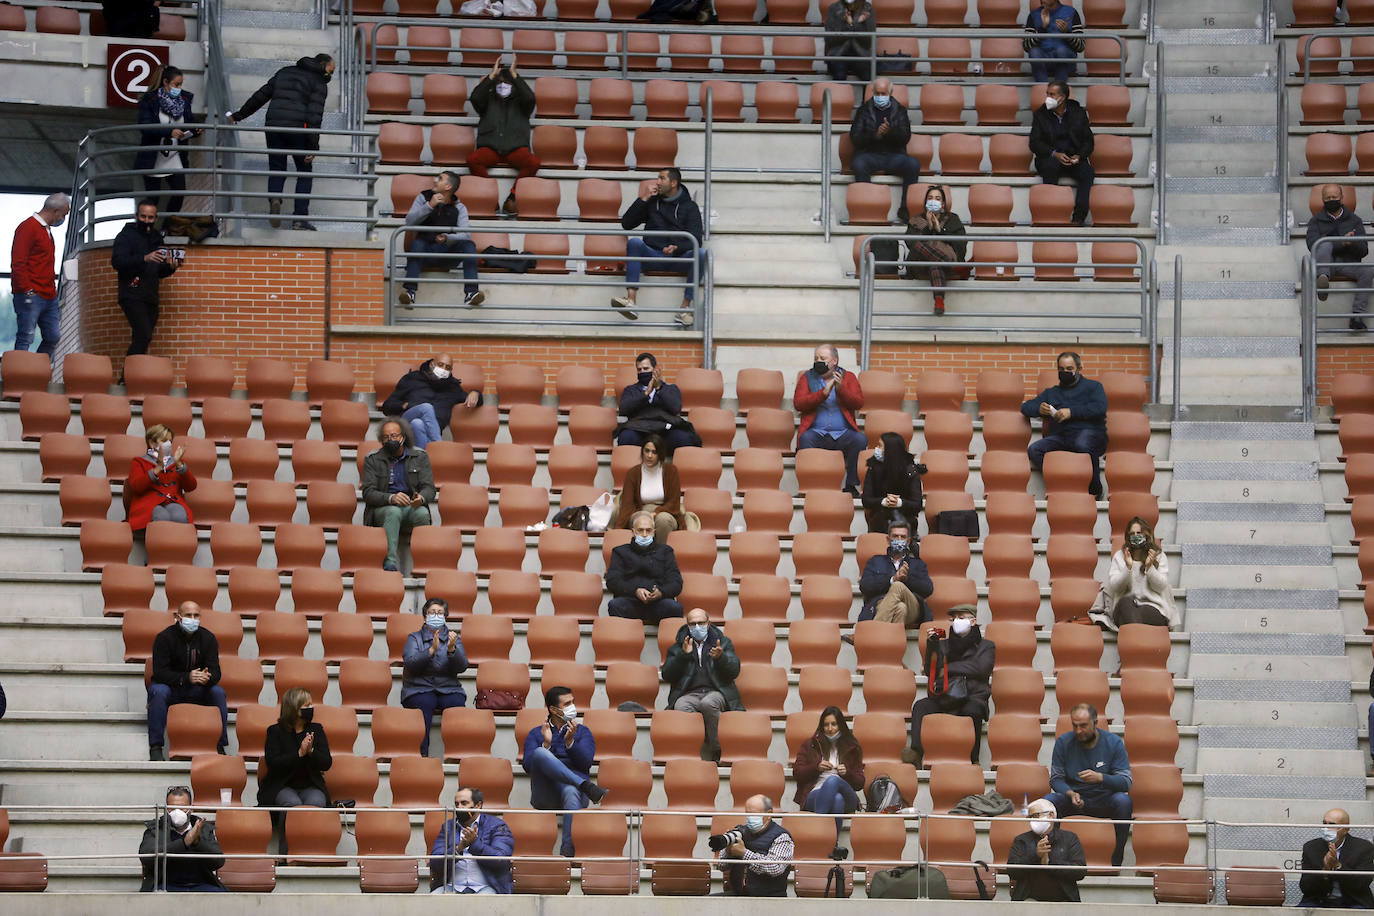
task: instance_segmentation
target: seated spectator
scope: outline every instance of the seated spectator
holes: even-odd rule
[[[1176,628],[1181,624],[1174,601],[1168,575],[1167,559],[1161,545],[1155,540],[1152,529],[1142,518],[1134,517],[1127,525],[1122,548],[1113,554],[1103,590],[1110,618],[1103,619],[1094,613],[1093,619],[1113,630],[1129,623],[1139,623]]]
[[[1057,357],[1059,384],[1048,388],[1021,406],[1021,413],[1028,418],[1045,417],[1048,427],[1040,439],[1031,442],[1028,448],[1029,461],[1034,470],[1041,471],[1045,454],[1059,450],[1089,454],[1093,466],[1088,491],[1095,497],[1102,498],[1099,463],[1106,450],[1108,441],[1106,426],[1107,402],[1105,391],[1100,382],[1084,377],[1081,371],[1081,358],[1076,352],[1066,351]]]
[[[864,602],[857,621],[873,620],[903,623],[909,630],[932,618],[924,600],[934,591],[926,565],[912,549],[909,523],[898,514],[887,526],[888,549],[886,553],[874,555],[867,560],[858,585]]]
[[[473,858],[510,856],[513,851],[513,837],[509,827],[500,816],[483,812],[483,794],[479,789],[459,786],[454,797],[455,816],[444,823],[434,841],[429,862],[432,894],[512,894],[510,858]]]
[[[151,38],[160,26],[160,13],[158,9],[158,0],[101,0],[102,10],[105,21],[105,34],[110,37],[135,38]]]
[[[403,676],[400,699],[402,707],[421,710],[424,720],[424,731],[419,754],[427,757],[432,720],[436,711],[465,705],[466,695],[458,676],[468,668],[468,662],[458,632],[447,626],[449,603],[442,598],[428,597],[422,607],[423,623],[419,630],[408,635],[403,652]]]
[[[430,441],[440,440],[444,429],[450,426],[453,411],[459,404],[472,408],[482,405],[482,395],[478,390],[467,391],[462,388],[461,380],[452,376],[453,364],[452,357],[447,353],[441,353],[402,376],[393,391],[381,405],[382,412],[389,416],[398,416],[410,426],[416,448],[425,449]]]
[[[279,719],[266,729],[262,762],[266,768],[265,777],[260,767],[257,802],[262,807],[329,807],[329,796],[323,773],[331,767],[332,759],[323,725],[313,722],[314,702],[309,690],[293,686],[282,698]]]
[[[673,549],[667,544],[656,541],[654,534],[654,517],[649,511],[638,511],[631,517],[632,542],[614,547],[606,574],[606,586],[612,595],[606,611],[612,616],[636,618],[648,622],[656,622],[664,618],[682,616],[682,606],[676,599],[682,588],[682,580]]]
[[[716,19],[713,0],[653,0],[648,10],[637,15],[637,19],[658,23],[665,23],[677,20],[694,20],[699,24],[714,23]]]
[[[787,877],[792,867],[789,863],[794,854],[793,836],[772,817],[773,801],[766,795],[753,795],[745,801],[746,820],[732,829],[741,836],[722,850],[720,857],[726,896],[763,897],[787,897]]]
[[[435,176],[433,188],[418,193],[405,218],[405,226],[442,228],[449,232],[416,232],[406,249],[411,255],[432,254],[467,254],[473,257],[438,260],[421,257],[406,257],[406,279],[398,299],[401,306],[412,306],[416,303],[419,274],[427,264],[436,264],[438,268],[447,271],[457,267],[462,270],[464,278],[464,305],[480,306],[485,300],[485,294],[478,289],[479,260],[469,230],[469,216],[466,207],[455,195],[462,179],[456,172],[444,171]]]
[[[891,522],[899,516],[902,520],[918,518],[923,506],[923,492],[921,478],[925,468],[917,463],[908,451],[905,440],[898,433],[888,432],[881,435],[879,443],[868,460],[861,496],[869,532],[886,532]]]
[[[164,761],[164,740],[169,706],[182,703],[218,707],[223,729],[217,746],[222,755],[228,743],[227,730],[228,714],[226,693],[219,683],[221,675],[217,640],[214,634],[200,626],[201,609],[195,601],[184,601],[174,613],[174,623],[158,633],[154,640],[152,654],[152,679],[147,689],[147,715],[149,760]]]
[[[595,738],[591,731],[577,721],[577,710],[570,688],[554,685],[545,692],[546,722],[530,730],[523,743],[523,768],[530,778],[530,805],[536,809],[568,812],[601,802],[608,791],[591,780],[589,772],[595,757]],[[560,854],[571,858],[575,853],[572,837],[572,814],[563,814],[562,819]]]
[[[147,821],[139,849],[142,872],[141,892],[227,892],[215,873],[226,861],[216,837],[214,824],[205,818],[189,813],[192,802],[191,790],[184,786],[173,786],[167,790],[165,798],[167,809],[165,814],[152,821]],[[210,858],[183,858],[183,856],[206,856]]]
[[[873,174],[879,172],[899,176],[902,181],[897,217],[898,221],[905,224],[909,221],[909,212],[906,204],[908,188],[920,179],[921,161],[906,151],[911,138],[911,124],[906,108],[892,99],[890,78],[879,76],[872,83],[873,95],[855,110],[849,133],[854,149],[851,164],[855,182],[871,182]]]
[[[616,444],[621,445],[642,445],[650,435],[657,435],[663,438],[666,449],[660,448],[663,460],[670,460],[675,450],[683,446],[700,446],[701,440],[690,423],[682,415],[682,396],[678,386],[664,381],[661,370],[653,354],[645,352],[636,357],[637,381],[622,390],[619,403],[619,413],[626,418],[616,429]]]
[[[471,174],[488,178],[490,168],[503,163],[517,170],[517,179],[535,176],[541,164],[539,159],[531,150],[531,118],[537,105],[534,90],[518,73],[516,55],[512,53],[510,66],[503,66],[498,58],[491,70],[470,93],[469,100],[479,117],[474,151],[467,156],[467,165]],[[513,186],[502,206],[503,213],[511,217],[519,215]]]
[[[688,277],[680,310],[675,316],[675,323],[685,330],[694,325],[693,298],[698,277],[693,275],[693,266],[704,270],[703,223],[700,209],[682,183],[681,171],[676,166],[659,170],[656,187],[651,191],[642,191],[621,217],[622,229],[631,230],[643,225],[647,231],[674,231],[690,235],[691,239],[655,237],[650,239],[631,237],[627,242],[626,278],[627,292],[625,296],[612,298],[611,303],[626,319],[635,320],[639,317],[635,309],[639,279],[646,266],[639,258],[670,258],[674,260],[647,264],[649,270],[681,273]]]
[[[1091,188],[1095,179],[1095,172],[1089,160],[1095,145],[1087,111],[1071,96],[1067,83],[1057,80],[1049,82],[1045,103],[1033,113],[1029,142],[1036,171],[1046,184],[1058,185],[1064,176],[1075,181],[1075,201],[1070,222],[1075,226],[1085,226],[1089,216]]]
[[[1133,811],[1130,793],[1132,781],[1127,749],[1121,737],[1097,728],[1098,711],[1089,703],[1078,703],[1070,711],[1072,731],[1059,736],[1053,746],[1050,774],[1051,793],[1044,797],[1054,805],[1059,817],[1082,815],[1112,819],[1120,822],[1115,824],[1116,842],[1111,861],[1113,866],[1121,866]]]
[[[970,753],[970,762],[980,763],[980,738],[983,724],[989,716],[990,684],[995,662],[995,643],[983,637],[976,620],[977,608],[971,604],[959,604],[948,608],[949,633],[936,627],[927,639],[925,671],[928,681],[927,696],[916,701],[911,712],[910,740],[914,764],[920,769],[924,753],[921,738],[922,721],[927,714],[938,713],[970,717],[973,721],[973,741]]]
[[[183,88],[184,74],[180,68],[169,64],[163,67],[156,84],[140,97],[138,108],[138,123],[143,126],[141,133],[142,149],[135,155],[134,170],[159,170],[142,176],[144,189],[151,194],[160,191],[164,182],[174,194],[157,202],[158,209],[171,214],[163,228],[173,235],[181,235],[185,229],[185,220],[181,214],[186,186],[185,170],[188,166],[186,147],[202,130],[188,126],[205,120],[204,115],[193,112],[194,94]]]
[[[1068,81],[1076,71],[1075,57],[1084,50],[1083,21],[1075,9],[1056,0],[1039,0],[1038,10],[1033,1],[1025,22],[1025,31],[1029,34],[1023,41],[1023,48],[1031,62],[1032,75],[1035,82],[1045,82],[1049,80]]]
[[[1374,843],[1350,834],[1350,816],[1344,809],[1334,808],[1323,815],[1321,835],[1306,842],[1302,848],[1300,888],[1302,897],[1298,907],[1374,909],[1374,895],[1370,892],[1371,876],[1369,872],[1374,871]]]
[[[1374,285],[1374,266],[1362,264],[1363,260],[1368,254],[1368,242],[1361,241],[1336,242],[1318,252],[1315,248],[1319,239],[1331,237],[1366,236],[1364,221],[1354,211],[1344,207],[1341,186],[1337,184],[1325,184],[1321,190],[1323,209],[1311,217],[1306,228],[1306,245],[1309,252],[1313,252],[1317,262],[1316,293],[1318,301],[1327,301],[1331,278],[1353,280],[1361,289],[1354,294],[1353,313],[1349,323],[1350,330],[1365,331],[1367,327],[1362,316],[1368,311],[1369,288]]]
[[[637,513],[646,512],[653,518],[654,538],[657,543],[664,544],[670,532],[685,527],[681,504],[681,491],[679,474],[675,466],[662,460],[664,446],[662,438],[655,434],[648,437],[641,447],[641,463],[627,469],[624,485],[620,494],[618,512],[614,528],[632,528],[631,520]]]
[[[854,413],[863,407],[864,399],[857,375],[838,366],[838,352],[833,344],[825,343],[815,347],[813,367],[798,374],[793,399],[794,406],[800,415],[800,427],[797,442],[797,452],[811,447],[843,451],[845,463],[845,477],[842,489],[859,498],[857,467],[858,456],[867,444],[867,437],[858,430]]]
[[[874,9],[869,0],[836,0],[829,8],[824,19],[826,64],[832,79],[845,82],[851,76],[865,83],[873,78],[869,60],[853,60],[836,58],[869,58],[873,50],[874,33],[877,27]]]
[[[126,486],[128,520],[132,531],[143,532],[151,521],[170,521],[185,524],[193,522],[191,511],[184,494],[196,489],[197,479],[184,460],[184,447],[173,445],[173,433],[167,425],[157,424],[146,430],[145,439],[148,449],[145,455],[133,458]]]
[[[1080,902],[1077,884],[1086,876],[1086,858],[1077,834],[1063,828],[1055,816],[1055,808],[1048,800],[1041,798],[1031,802],[1028,808],[1031,829],[1020,834],[1013,840],[1007,858],[1008,874],[1013,883],[1012,899],[1016,901],[1031,900],[1046,902]],[[1080,866],[1076,869],[1063,868],[1042,869],[1033,866]]]
[[[701,752],[702,759],[720,761],[720,748],[717,735],[719,719],[723,711],[745,709],[734,681],[740,670],[740,662],[730,639],[722,630],[710,623],[708,612],[701,608],[694,608],[687,613],[685,624],[679,627],[674,643],[668,651],[660,671],[663,681],[670,685],[666,708],[701,714],[704,721],[704,740]]]
[[[429,507],[437,495],[429,460],[426,452],[411,444],[406,424],[392,417],[381,424],[377,436],[383,447],[368,454],[364,460],[361,477],[362,497],[365,505],[364,525],[384,527],[387,540],[387,552],[383,565],[383,570],[398,571],[398,546],[401,532],[431,524]]]
[[[933,240],[921,241],[908,239],[907,244],[908,276],[929,280],[932,285],[934,315],[945,314],[944,292],[950,277],[950,269],[941,265],[945,263],[961,263],[965,260],[967,245],[965,229],[961,219],[951,208],[947,188],[932,186],[927,190],[924,202],[924,211],[911,217],[906,230],[909,235],[934,235],[949,236],[949,241]],[[913,264],[913,262],[941,262],[941,264]]]
[[[794,800],[804,811],[823,814],[851,814],[859,809],[865,784],[863,752],[845,720],[843,712],[837,706],[829,706],[822,711],[815,734],[804,742],[798,750],[793,767],[793,775],[797,784]],[[843,820],[838,815],[835,819],[837,845],[830,856],[838,860],[848,857],[848,849],[837,844]]]

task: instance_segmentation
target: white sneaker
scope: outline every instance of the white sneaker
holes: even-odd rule
[[[637,320],[639,316],[637,312],[632,308],[633,302],[627,297],[614,297],[611,301],[612,307],[621,310],[621,314],[629,320]]]
[[[693,328],[695,321],[694,312],[684,310],[677,313],[674,318],[675,323],[680,329],[687,330]]]

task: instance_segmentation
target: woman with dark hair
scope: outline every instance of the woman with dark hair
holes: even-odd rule
[[[1180,624],[1168,575],[1167,560],[1161,545],[1155,540],[1151,526],[1140,517],[1133,517],[1127,525],[1122,549],[1113,554],[1103,590],[1112,630],[1128,623],[1143,623],[1174,628]]]
[[[323,774],[333,764],[323,726],[313,722],[314,704],[310,692],[299,686],[288,690],[282,699],[279,720],[266,729],[263,756],[258,775],[258,805],[266,807],[329,806],[329,796]]]
[[[184,75],[181,69],[170,64],[163,67],[156,85],[141,97],[138,107],[138,123],[142,126],[142,148],[135,157],[134,168],[140,170],[157,170],[143,176],[144,187],[151,195],[161,190],[164,182],[174,193],[163,202],[159,202],[159,212],[179,219],[187,183],[183,172],[188,166],[185,150],[191,139],[200,134],[200,130],[184,126],[203,120],[203,115],[197,116],[192,112],[194,94],[183,89]]]
[[[680,478],[676,466],[664,462],[665,446],[662,436],[653,433],[641,445],[641,463],[628,469],[620,497],[617,517],[613,528],[632,528],[632,519],[637,512],[648,511],[654,518],[655,541],[665,543],[669,532],[685,528],[682,510]]]
[[[861,496],[869,532],[886,533],[893,517],[899,513],[911,526],[913,532],[923,504],[921,476],[925,468],[917,464],[908,451],[905,441],[898,433],[888,432],[881,435],[879,444],[868,461]]]
[[[932,184],[927,190],[922,211],[911,218],[907,230],[908,235],[934,235],[947,236],[949,240],[907,240],[908,254],[908,275],[931,281],[935,315],[943,315],[945,311],[944,294],[951,270],[941,264],[920,264],[914,262],[961,262],[965,260],[967,245],[965,228],[959,216],[952,211],[947,188]]]
[[[806,811],[824,814],[847,814],[855,812],[860,806],[859,795],[865,784],[862,748],[852,734],[840,709],[830,705],[822,711],[815,734],[798,748],[793,770],[797,786],[794,801]],[[842,826],[842,818],[835,817],[837,845],[831,856],[841,858],[848,856],[848,850],[838,845],[839,830]]]
[[[424,729],[419,755],[427,756],[432,720],[436,711],[465,705],[466,695],[458,676],[468,668],[468,662],[457,630],[450,627],[448,622],[449,604],[443,598],[431,597],[425,600],[422,610],[423,625],[418,630],[408,635],[403,652],[403,678],[400,698],[402,707],[421,710],[424,721]]]

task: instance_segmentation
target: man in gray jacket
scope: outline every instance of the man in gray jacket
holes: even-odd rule
[[[1353,305],[1354,316],[1349,320],[1349,329],[1362,332],[1367,329],[1362,316],[1368,310],[1369,289],[1374,283],[1374,266],[1361,263],[1368,254],[1368,244],[1364,241],[1336,242],[1322,248],[1319,252],[1314,250],[1319,239],[1330,237],[1351,237],[1367,235],[1363,222],[1354,211],[1343,205],[1341,185],[1325,184],[1321,190],[1323,208],[1309,220],[1306,233],[1307,250],[1314,252],[1316,264],[1316,288],[1318,301],[1326,301],[1330,280],[1336,278],[1353,280],[1360,289],[1355,293]]]
[[[432,189],[418,193],[405,218],[405,226],[442,228],[446,232],[416,232],[406,250],[412,254],[462,254],[475,255],[459,260],[465,282],[465,305],[479,306],[486,298],[477,286],[478,268],[475,243],[471,240],[469,216],[465,205],[455,197],[461,180],[457,173],[446,170],[435,176]],[[422,257],[407,257],[406,280],[398,299],[402,306],[412,306],[416,300],[419,274],[429,259]],[[440,265],[446,271],[454,266],[449,259]]]

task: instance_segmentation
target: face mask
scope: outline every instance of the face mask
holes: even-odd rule
[[[1052,111],[1058,107],[1059,103],[1059,99],[1055,97],[1047,97],[1044,104],[1047,110]]]
[[[442,368],[436,367],[432,370],[435,377],[440,380],[447,379],[451,374],[449,370]]]
[[[838,741],[842,734],[838,731],[832,735],[828,733],[824,735],[829,742],[834,743]]]
[[[1061,387],[1069,387],[1073,385],[1078,377],[1076,371],[1059,369],[1058,373],[1059,381]]]
[[[182,91],[182,87],[169,87],[167,91],[169,96],[176,98],[180,96]]]
[[[935,213],[939,213],[943,211],[944,207],[942,201],[935,199],[930,199],[925,202],[925,208],[928,212]]]
[[[654,538],[652,535],[642,536],[636,535],[633,539],[635,544],[640,547],[649,547],[654,542]]]
[[[637,372],[637,380],[640,385],[647,385],[652,381],[653,375],[652,371]]]
[[[956,635],[962,636],[967,634],[971,629],[973,621],[966,618],[955,618],[951,624],[951,630]]]
[[[752,833],[757,833],[763,830],[764,826],[764,821],[762,815],[747,815],[745,821],[746,828]]]
[[[1136,533],[1130,535],[1127,539],[1127,541],[1131,547],[1138,548],[1145,546],[1147,539],[1143,533]]]
[[[889,554],[905,554],[910,542],[906,539],[894,539],[889,542]]]
[[[438,630],[444,627],[446,618],[442,615],[436,614],[431,614],[426,616],[426,626],[433,630]]]
[[[882,461],[884,454],[884,450],[880,447],[873,449],[872,455],[876,460]]]
[[[151,234],[154,227],[152,223],[147,223],[139,222],[138,225],[139,230],[146,234]]]
[[[823,376],[829,372],[829,367],[828,363],[818,360],[813,363],[812,370],[816,375]]]
[[[397,440],[389,440],[384,443],[383,447],[389,455],[396,457],[400,456],[404,450],[404,442]]]
[[[1030,825],[1031,830],[1038,835],[1044,835],[1052,828],[1052,821],[1041,818],[1031,820]]]
[[[1323,206],[1326,211],[1331,214],[1339,213],[1343,208],[1342,200],[1336,199],[1334,200],[1327,200],[1323,201]]]
[[[323,75],[324,81],[327,83],[331,82],[333,74],[330,72],[325,72]]]
[[[189,815],[185,810],[178,808],[172,808],[168,810],[168,818],[173,827],[178,830],[184,829],[189,821]]]
[[[512,94],[513,86],[509,83],[501,82],[496,85],[495,91],[499,98],[507,98]]]
[[[881,109],[886,109],[889,105],[892,98],[888,95],[874,94],[873,99],[876,106]]]
[[[172,452],[172,443],[169,441],[161,442],[158,447],[160,454],[164,456],[169,456]]]
[[[1337,830],[1332,827],[1323,827],[1320,832],[1321,839],[1328,843],[1333,842],[1337,839]]]
[[[460,810],[456,812],[456,819],[459,824],[466,826],[470,824],[474,814],[472,811]]]
[[[314,711],[314,707],[306,707],[299,710],[299,718],[301,722],[308,725],[313,722]]]
[[[180,625],[184,632],[188,634],[193,634],[198,630],[200,623],[198,619],[194,619],[184,617],[180,619]]]
[[[708,625],[689,625],[689,631],[690,637],[699,642],[703,640],[707,637],[709,630]]]
[[[575,724],[578,711],[575,704],[570,704],[559,711],[568,724]]]

